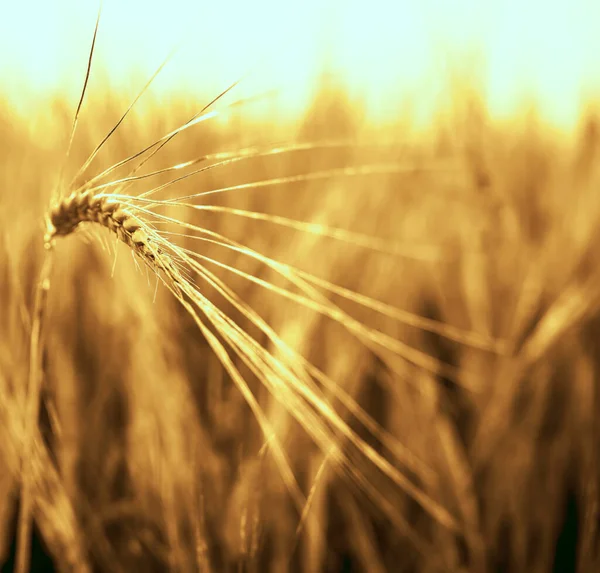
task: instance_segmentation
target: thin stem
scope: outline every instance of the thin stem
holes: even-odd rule
[[[30,566],[33,500],[33,489],[35,478],[35,458],[36,454],[35,443],[36,427],[38,422],[40,405],[40,397],[43,381],[43,331],[47,297],[50,285],[50,279],[53,263],[54,242],[48,232],[44,240],[44,257],[39,281],[36,290],[30,344],[30,363],[28,383],[26,398],[26,413],[23,446],[23,455],[21,467],[21,490],[17,537],[16,573],[28,573]]]

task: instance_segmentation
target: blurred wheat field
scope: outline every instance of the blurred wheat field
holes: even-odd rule
[[[70,99],[46,99],[48,117],[22,117],[8,100],[0,111],[0,286],[2,338],[0,342],[0,559],[4,571],[14,571],[21,501],[28,492],[33,520],[31,571],[466,572],[599,571],[598,346],[599,310],[597,225],[600,214],[598,119],[592,111],[584,115],[572,139],[549,127],[535,111],[512,122],[496,120],[483,96],[462,86],[449,90],[429,128],[416,128],[401,111],[376,125],[343,85],[324,75],[307,110],[284,122],[266,95],[253,100],[233,89],[208,109],[223,112],[178,133],[153,155],[149,152],[96,180],[92,178],[183,126],[211,100],[150,98],[135,106],[83,174],[80,168],[132,101],[102,86],[86,96],[59,194],[88,187],[121,203],[146,226],[152,240],[175,261],[169,270],[150,264],[98,223],[81,223],[67,237],[56,236],[43,328],[39,414],[33,428],[27,416],[34,301],[44,258],[44,225],[66,156],[74,112]],[[251,115],[255,103],[269,110],[269,120]]]

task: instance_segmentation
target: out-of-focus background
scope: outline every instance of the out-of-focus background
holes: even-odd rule
[[[35,536],[33,563],[42,571],[209,571],[462,573],[600,571],[599,356],[600,132],[596,99],[600,92],[600,5],[592,2],[447,1],[159,2],[104,0],[88,91],[60,190],[61,196],[180,126],[235,80],[244,80],[214,106],[223,112],[180,134],[144,164],[122,202],[152,232],[189,253],[200,266],[178,259],[195,289],[198,313],[219,336],[248,388],[223,365],[188,312],[118,238],[96,222],[58,239],[48,298],[39,420],[25,418],[33,301],[44,251],[42,225],[63,165],[99,5],[81,0],[0,2],[0,564],[13,571],[17,517],[24,475],[30,476]],[[84,173],[76,172],[174,47],[175,55]],[[100,178],[109,194],[132,169],[129,162]],[[153,199],[188,198],[151,207],[138,196],[154,189]],[[35,453],[24,457],[23,439],[35,439]],[[248,407],[249,392],[264,414],[260,428],[258,409]]]
[[[373,1],[309,0],[302,2],[256,1],[193,2],[180,0],[163,3],[138,0],[105,0],[96,56],[106,84],[123,92],[133,92],[176,45],[182,46],[178,54],[152,88],[157,97],[169,97],[175,89],[206,95],[214,92],[252,69],[246,90],[279,87],[285,92],[280,104],[292,115],[307,105],[307,95],[315,91],[317,77],[324,67],[336,71],[352,93],[366,99],[371,117],[381,120],[397,109],[402,98],[412,99],[411,113],[423,122],[443,104],[448,80],[464,74],[476,77],[490,110],[498,116],[510,115],[527,103],[538,102],[546,118],[562,127],[571,126],[582,102],[600,91],[600,41],[594,24],[600,19],[600,5],[589,0],[561,2],[503,0],[423,0]],[[39,109],[39,97],[58,92],[74,100],[77,96],[99,2],[91,0],[32,0],[24,2],[3,2],[0,8],[0,75],[4,96],[23,110]]]

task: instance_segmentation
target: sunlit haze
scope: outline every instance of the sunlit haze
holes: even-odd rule
[[[334,0],[219,2],[105,0],[98,37],[95,81],[133,94],[175,46],[181,47],[154,85],[152,93],[158,98],[184,90],[209,97],[248,71],[250,75],[239,92],[245,96],[271,88],[282,89],[284,105],[293,111],[305,105],[324,66],[343,79],[351,94],[365,98],[371,116],[382,118],[405,98],[413,98],[426,108],[443,103],[449,78],[473,74],[494,114],[511,115],[522,102],[537,98],[548,120],[567,126],[575,121],[582,102],[600,91],[600,37],[594,28],[600,20],[600,3],[578,0],[556,2],[500,0],[491,3],[472,0],[372,0],[368,2]],[[81,84],[98,7],[97,0],[34,0],[2,4],[0,19],[0,79],[3,95],[23,109],[36,104],[38,96],[62,92],[75,99]]]

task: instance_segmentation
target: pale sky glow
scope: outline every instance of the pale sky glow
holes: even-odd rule
[[[440,97],[441,81],[450,64],[486,63],[482,73],[489,103],[496,114],[508,114],[524,94],[536,93],[550,119],[563,124],[573,123],[583,94],[600,93],[600,2],[589,0],[498,0],[491,2],[472,0],[308,0],[290,2],[271,0],[210,2],[178,0],[161,1],[105,0],[97,45],[97,81],[104,81],[101,70],[105,70],[111,86],[133,94],[176,44],[182,43],[181,49],[152,89],[157,96],[183,89],[208,96],[254,67],[240,98],[275,86],[283,87],[291,110],[305,104],[320,67],[326,60],[356,92],[365,94],[375,115],[400,96]],[[81,84],[98,5],[97,0],[0,0],[0,93],[25,106],[32,94],[45,94],[59,90],[74,99]]]

